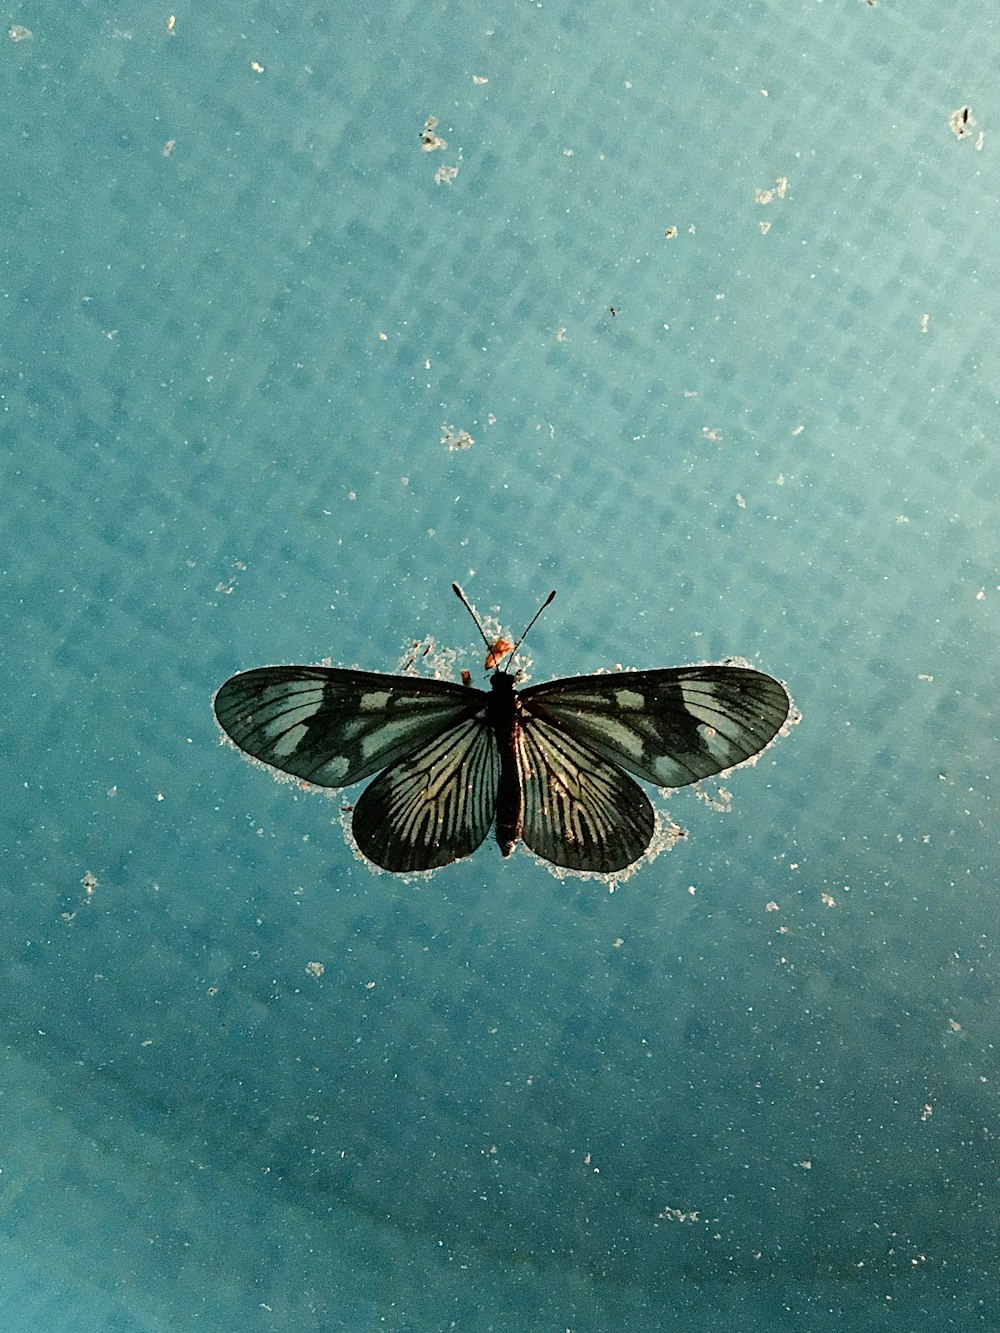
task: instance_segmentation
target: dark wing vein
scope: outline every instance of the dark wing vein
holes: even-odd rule
[[[788,716],[790,700],[781,682],[752,669],[723,665],[709,665],[569,678],[534,686],[521,692],[522,704],[527,710],[592,747],[605,758],[659,787],[678,788],[734,767],[760,752],[775,736]]]
[[[493,734],[482,718],[472,717],[440,734],[382,773],[362,792],[354,811],[352,829],[359,848],[371,861],[394,872],[415,872],[441,866],[471,854],[482,843],[494,820],[500,769],[499,755]]]
[[[487,698],[484,692],[449,682],[349,670],[306,666],[274,666],[254,669],[235,675],[224,683],[214,698],[215,713],[222,729],[241,750],[265,764],[321,787],[350,786],[405,756],[431,738],[481,710]]]
[[[642,855],[652,839],[655,823],[652,806],[642,789],[616,766],[562,727],[551,725],[525,710],[517,743],[524,795],[523,841],[538,855],[566,869],[609,873],[625,868]]]

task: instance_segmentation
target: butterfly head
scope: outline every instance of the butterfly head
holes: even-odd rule
[[[501,635],[490,647],[484,664],[486,670],[493,670],[499,667],[500,663],[513,651],[514,645]]]

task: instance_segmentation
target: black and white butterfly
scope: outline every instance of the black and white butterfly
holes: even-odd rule
[[[305,782],[328,788],[344,788],[379,773],[355,803],[351,831],[362,853],[381,868],[403,873],[429,870],[466,857],[478,848],[493,826],[502,855],[507,857],[521,838],[537,856],[572,871],[610,874],[628,867],[648,850],[656,825],[653,806],[629,773],[659,788],[677,788],[733,768],[762,751],[789,717],[790,698],[780,681],[749,668],[726,664],[578,676],[516,689],[517,676],[498,664],[511,646],[503,639],[491,644],[458,584],[453,588],[474,618],[489,651],[490,691],[449,681],[316,666],[269,666],[238,673],[220,686],[213,703],[223,732],[248,756]],[[554,598],[552,592],[529,625]]]

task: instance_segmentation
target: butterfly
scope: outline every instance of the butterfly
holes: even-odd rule
[[[510,650],[511,658],[555,593],[549,595],[514,647],[502,638],[491,642],[459,585],[452,587],[474,619],[488,649],[489,691],[451,681],[317,666],[265,666],[231,676],[214,695],[214,712],[225,734],[246,756],[307,783],[326,788],[346,788],[378,773],[353,806],[352,833],[361,852],[380,868],[404,874],[431,870],[471,855],[493,828],[502,856],[509,856],[520,839],[540,858],[571,871],[610,874],[627,868],[648,850],[657,825],[652,803],[630,774],[659,788],[678,788],[733,768],[761,752],[786,722],[792,702],[780,681],[753,669],[726,663],[570,677],[516,689],[517,674],[499,664]]]

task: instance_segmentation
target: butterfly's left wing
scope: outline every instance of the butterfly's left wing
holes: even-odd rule
[[[347,787],[408,755],[426,741],[449,730],[483,710],[488,697],[484,692],[451,682],[335,668],[304,666],[270,666],[239,673],[222,684],[213,701],[218,722],[234,744],[253,758],[300,779],[324,787]]]
[[[707,665],[565,678],[519,691],[524,711],[595,750],[599,755],[658,787],[677,788],[735,767],[760,752],[772,740],[787,719],[791,701],[782,683],[753,669],[726,665]]]

